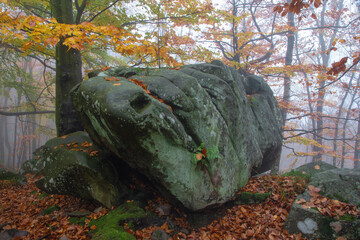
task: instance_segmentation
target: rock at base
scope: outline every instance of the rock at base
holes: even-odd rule
[[[38,155],[33,159],[27,162],[23,166],[23,172],[32,172],[44,176],[35,182],[38,188],[50,194],[54,193],[59,194],[72,195],[83,199],[94,200],[110,208],[119,204],[121,199],[127,194],[127,187],[120,183],[114,166],[108,161],[109,155],[106,154],[93,144],[86,132],[77,132],[72,134],[49,140],[41,149],[37,151]]]
[[[341,216],[337,219],[322,215],[316,208],[304,208],[301,204],[302,201],[310,202],[312,197],[310,196],[309,187],[303,194],[299,195],[293,204],[290,212],[284,227],[292,234],[302,233],[303,236],[309,239],[336,239],[343,236],[346,239],[360,239],[360,216],[345,215]],[[304,171],[310,174],[310,178],[309,185],[320,188],[320,195],[332,199],[351,204],[360,207],[360,169],[338,169],[325,163],[320,162],[307,164],[296,169],[298,171]]]

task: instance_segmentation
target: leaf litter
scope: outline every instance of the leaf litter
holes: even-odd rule
[[[178,214],[165,216],[156,206],[169,204],[163,197],[157,196],[152,200],[148,200],[148,205],[144,208],[167,220],[160,226],[151,226],[140,229],[132,229],[123,222],[125,230],[132,234],[138,239],[149,239],[154,231],[161,229],[166,232],[174,239],[234,240],[239,239],[293,239],[300,240],[304,239],[301,234],[289,234],[283,227],[292,205],[298,195],[306,190],[306,181],[301,178],[290,176],[266,176],[251,178],[248,184],[238,192],[261,193],[271,193],[270,197],[263,202],[251,204],[234,204],[226,210],[224,215],[216,219],[206,226],[196,229],[192,228],[187,220],[186,214],[177,208],[173,207]],[[18,186],[6,181],[0,181],[0,225],[7,224],[4,229],[13,228],[29,232],[28,236],[17,239],[58,239],[65,236],[70,239],[91,239],[89,232],[97,227],[87,225],[91,220],[99,218],[110,211],[93,203],[84,202],[76,197],[53,194],[48,195],[41,192],[34,184],[36,178],[27,174],[28,184],[22,186]],[[308,205],[318,207],[320,213],[333,217],[345,214],[359,216],[359,211],[356,207],[319,196],[320,189],[309,186],[312,199],[310,203],[300,199],[299,204]],[[69,213],[76,211],[87,211],[91,212],[85,219],[84,224],[71,224]],[[43,211],[56,205],[55,210],[45,215],[40,215]],[[171,226],[175,224],[183,230],[175,231]]]

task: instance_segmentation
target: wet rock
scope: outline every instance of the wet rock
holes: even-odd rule
[[[12,240],[16,239],[20,237],[27,236],[29,233],[26,231],[19,230],[15,229],[8,229],[0,231],[0,240]]]
[[[48,193],[71,195],[89,200],[94,200],[108,207],[119,205],[121,199],[126,196],[128,192],[128,188],[119,181],[117,169],[107,159],[112,157],[94,145],[86,132],[77,132],[69,135],[49,140],[38,152],[34,159],[26,162],[23,168],[24,170],[33,172],[44,176],[35,182],[38,188]]]
[[[303,194],[299,195],[293,204],[284,227],[291,233],[302,233],[307,239],[336,239],[339,237],[343,237],[346,239],[360,239],[360,221],[359,216],[346,215],[333,218],[323,215],[315,208],[304,208],[296,202],[302,199],[308,202],[312,199],[309,193],[309,188],[308,188]],[[311,185],[321,189],[320,195],[326,197],[357,206],[360,206],[360,169],[338,169],[320,162],[320,163],[313,163],[300,167],[300,169],[309,172],[311,177],[310,178],[309,185]]]
[[[199,64],[184,66],[179,70],[155,69],[117,68],[102,72],[78,85],[72,92],[73,101],[84,126],[95,143],[111,151],[126,162],[129,166],[147,177],[160,192],[173,202],[177,202],[191,210],[199,210],[214,205],[222,204],[230,200],[235,193],[246,184],[250,175],[266,171],[279,159],[281,148],[281,115],[276,101],[270,88],[263,79],[255,76],[242,76],[235,69],[225,66],[221,61],[215,61],[210,64]]]
[[[9,180],[9,181],[22,186],[28,183],[26,177],[20,174],[9,171],[5,169],[0,168],[0,180]]]
[[[154,240],[166,240],[171,239],[171,236],[165,232],[165,231],[161,229],[156,229],[158,230],[155,230],[151,236],[151,238],[149,239]]]

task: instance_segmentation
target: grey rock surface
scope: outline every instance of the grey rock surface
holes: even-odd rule
[[[276,101],[271,90],[262,78],[254,76],[242,76],[235,69],[225,66],[221,61],[215,61],[210,64],[200,64],[184,66],[179,70],[156,69],[116,68],[96,74],[76,87],[72,93],[73,101],[85,128],[96,144],[110,150],[131,167],[147,177],[164,195],[191,210],[199,210],[209,206],[226,202],[242,187],[246,184],[251,173],[266,172],[279,158],[281,150],[281,115]],[[205,149],[207,152],[199,162],[195,156]],[[135,84],[135,80],[140,82],[143,88]],[[144,85],[148,91],[144,91]]]
[[[343,237],[346,239],[360,239],[360,216],[354,216],[350,217],[339,216],[338,219],[323,215],[315,208],[303,208],[302,205],[297,203],[300,199],[306,200],[308,203],[312,198],[309,193],[309,188],[302,194],[299,195],[293,204],[290,212],[284,227],[291,233],[302,233],[305,238],[312,239],[336,239],[339,237]],[[360,169],[339,169],[322,162],[317,162],[304,165],[296,169],[297,170],[304,171],[310,174],[310,180],[308,184],[321,189],[320,195],[356,206],[360,206]],[[350,218],[348,220],[344,218]]]
[[[72,195],[83,199],[94,200],[108,207],[114,206],[118,205],[120,200],[127,192],[127,188],[118,181],[118,174],[113,165],[106,159],[110,156],[106,154],[103,155],[99,148],[92,144],[92,142],[87,133],[83,132],[78,132],[49,140],[42,148],[38,150],[35,158],[23,164],[23,172],[31,172],[44,176],[35,182],[38,188],[48,193]]]

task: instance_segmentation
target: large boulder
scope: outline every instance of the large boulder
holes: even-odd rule
[[[110,208],[110,207],[119,205],[128,192],[127,187],[119,181],[118,174],[113,164],[108,160],[112,156],[101,150],[93,144],[87,133],[83,132],[75,132],[75,133],[49,140],[46,144],[36,151],[35,158],[24,163],[22,167],[22,171],[35,173],[43,176],[35,182],[38,188],[48,193],[72,195],[83,199],[94,200]]]
[[[178,201],[189,210],[197,210],[228,201],[238,190],[246,184],[252,171],[256,173],[267,171],[280,158],[281,144],[281,118],[278,106],[271,90],[262,78],[254,76],[243,77],[234,68],[228,67],[218,60],[208,64],[200,64],[184,66],[179,70],[161,69],[113,68],[103,72],[93,73],[91,78],[78,85],[72,92],[73,101],[84,126],[95,143],[113,152],[130,166],[146,176],[165,196]]]
[[[355,208],[360,206],[360,169],[340,169],[334,168],[323,163],[310,163],[299,168],[301,171],[306,169],[311,172],[309,186],[303,194],[299,195],[293,204],[285,224],[285,228],[291,233],[302,233],[307,239],[336,239],[339,237],[346,239],[360,239],[360,218],[359,211]],[[319,171],[315,174],[314,170]]]

